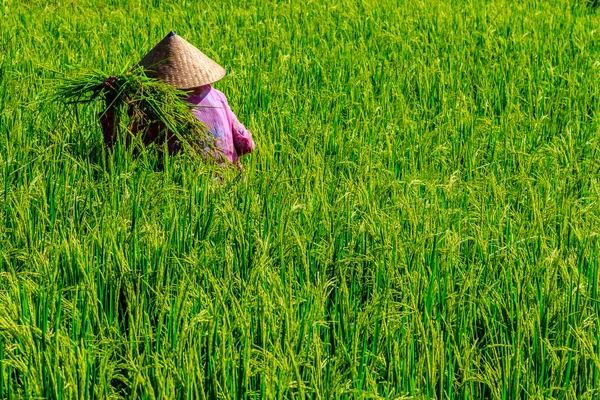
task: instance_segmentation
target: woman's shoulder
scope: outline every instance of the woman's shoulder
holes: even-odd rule
[[[226,104],[228,103],[227,100],[226,96],[222,92],[217,89],[213,87],[212,86],[211,92],[212,96],[216,99],[217,99],[225,103]]]

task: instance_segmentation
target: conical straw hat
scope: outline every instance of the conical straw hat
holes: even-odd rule
[[[174,32],[171,32],[152,49],[139,63],[146,71],[147,76],[162,80],[180,89],[189,89],[209,84],[217,81],[223,78],[226,74],[226,70],[191,44]]]

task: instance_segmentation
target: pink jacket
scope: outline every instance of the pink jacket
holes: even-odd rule
[[[246,129],[239,121],[228,105],[227,99],[223,93],[209,85],[196,89],[186,101],[198,107],[194,109],[194,113],[199,120],[203,122],[215,138],[215,144],[232,163],[237,163],[239,156],[252,152],[255,147],[251,132]]]

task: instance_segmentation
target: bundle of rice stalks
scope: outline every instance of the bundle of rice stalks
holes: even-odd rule
[[[54,92],[53,98],[66,104],[88,104],[100,101],[106,105],[101,115],[110,110],[114,110],[116,135],[123,135],[134,134],[147,128],[152,124],[158,124],[161,128],[160,136],[157,141],[165,140],[167,136],[174,135],[183,148],[197,154],[208,147],[214,150],[212,143],[212,136],[201,121],[196,118],[192,111],[193,105],[184,100],[188,94],[162,81],[147,77],[142,68],[137,68],[118,76],[108,77],[100,71],[90,71],[68,76],[61,78]]]

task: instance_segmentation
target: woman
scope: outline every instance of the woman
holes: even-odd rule
[[[214,144],[226,158],[230,162],[241,168],[239,157],[253,151],[255,146],[251,133],[240,123],[230,108],[224,94],[213,88],[211,84],[223,78],[226,72],[223,67],[212,60],[191,44],[172,31],[148,53],[139,63],[146,71],[147,76],[162,80],[189,93],[188,102],[196,106],[193,111],[197,118],[202,121],[215,138]],[[111,147],[116,140],[115,121],[115,114],[110,105],[114,99],[114,94],[111,90],[115,77],[106,79],[108,111],[102,115],[100,119],[106,145]],[[144,144],[150,144],[158,138],[162,127],[158,124],[152,124],[146,129],[142,129],[142,140]],[[179,149],[179,145],[173,135],[166,136],[169,153],[176,153]],[[139,127],[133,127],[132,132],[137,135],[140,131]]]

